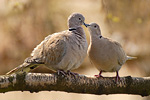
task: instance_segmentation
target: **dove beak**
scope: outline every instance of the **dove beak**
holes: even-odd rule
[[[83,22],[83,23],[86,27],[90,26],[90,25]]]

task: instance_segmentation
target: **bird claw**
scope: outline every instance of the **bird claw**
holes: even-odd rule
[[[58,70],[57,73],[59,75],[63,74],[61,75],[66,76],[67,76],[67,73],[63,70]]]
[[[120,79],[118,71],[116,73],[116,82],[120,81]]]
[[[116,75],[116,82],[120,81],[120,77],[119,76],[117,77]]]
[[[73,75],[75,78],[75,76],[80,74],[76,73],[75,73],[68,70],[67,73],[69,75]]]
[[[102,74],[102,71],[100,71],[98,75],[94,75],[95,77],[99,78],[101,78],[99,77],[104,78],[101,74]]]
[[[101,78],[99,77],[103,78],[105,78],[101,75],[93,75],[97,78]]]

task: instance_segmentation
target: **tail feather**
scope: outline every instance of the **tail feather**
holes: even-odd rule
[[[10,75],[15,73],[19,73],[26,72],[26,73],[36,68],[37,67],[39,66],[35,64],[26,63],[24,63],[19,66],[6,73],[6,75]]]
[[[42,62],[40,58],[37,58],[29,57],[25,59],[24,63],[15,68],[10,71],[6,73],[6,75],[10,75],[16,73],[28,72],[38,67],[38,65],[43,64],[45,63],[43,62]]]
[[[136,57],[127,56],[127,60],[133,60],[138,58]]]

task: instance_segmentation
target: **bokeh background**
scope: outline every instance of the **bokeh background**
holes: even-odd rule
[[[150,74],[150,0],[0,0],[0,63],[0,74],[2,75],[22,63],[26,57],[30,56],[30,54],[34,47],[42,41],[44,37],[55,32],[63,31],[67,29],[67,18],[71,13],[76,12],[82,13],[86,17],[85,23],[95,22],[100,25],[103,36],[111,38],[121,43],[121,44],[128,55],[136,56],[139,58],[133,61],[129,61],[120,69],[119,73],[121,77],[130,75],[136,77],[148,77]],[[4,94],[0,94],[0,100],[28,100],[26,99],[35,100],[97,100],[114,100],[149,100],[149,97],[144,97],[133,95],[102,95],[78,94],[74,93],[58,92],[53,91],[51,92],[46,91],[37,93],[21,92],[9,92]],[[73,71],[75,72],[91,76],[98,74],[98,70],[92,65],[87,56],[80,68]],[[38,72],[47,73],[52,72],[42,66],[32,72]],[[104,73],[103,76],[115,76],[115,73]],[[89,42],[89,35],[87,29],[83,26],[86,32],[87,39]]]

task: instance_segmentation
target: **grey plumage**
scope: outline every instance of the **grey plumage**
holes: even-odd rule
[[[101,32],[98,24],[94,23],[90,23],[92,24],[89,24],[88,28],[90,33],[90,44],[88,50],[88,55],[90,59],[96,68],[100,71],[99,75],[95,75],[98,77],[102,77],[101,76],[102,71],[111,72],[115,72],[115,71],[117,72],[117,76],[116,77],[118,81],[119,76],[118,72],[123,64],[128,60],[131,60],[137,58],[135,57],[131,57],[127,56],[122,47],[119,43],[108,38],[103,37],[101,34]]]
[[[77,13],[74,13],[70,15],[68,19],[68,24],[69,28],[71,28],[75,29],[70,31],[68,30],[56,33],[53,34],[48,36],[35,48],[34,49],[31,54],[31,57],[27,58],[22,65],[21,65],[7,73],[8,74],[10,74],[22,72],[28,72],[32,69],[36,68],[38,65],[43,64],[50,69],[55,71],[62,70],[66,71],[75,69],[79,67],[83,61],[86,55],[87,49],[88,47],[86,38],[85,33],[82,27],[80,26],[84,24],[84,22],[85,18],[81,14]]]

